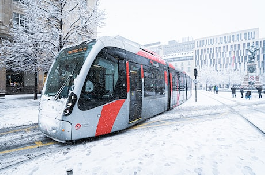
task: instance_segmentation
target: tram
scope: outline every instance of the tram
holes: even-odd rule
[[[163,112],[171,109],[185,102],[191,95],[192,80],[186,73],[176,70],[173,65],[166,62],[155,53],[147,50],[138,44],[120,36],[106,36],[98,39],[85,42],[75,46],[63,49],[56,58],[50,69],[43,89],[39,107],[38,124],[41,131],[46,135],[57,141],[62,142],[75,140],[102,135],[125,129]]]

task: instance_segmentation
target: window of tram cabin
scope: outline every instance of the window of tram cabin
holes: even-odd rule
[[[127,98],[126,87],[125,60],[118,57],[111,56],[105,49],[101,49],[103,50],[98,54],[91,67],[87,75],[81,92],[79,101],[78,102],[78,106],[80,110],[88,110],[105,104],[116,99],[122,99]]]
[[[153,67],[148,66],[144,66],[144,96],[147,97],[151,96],[156,97],[164,97],[165,95],[165,86],[164,71],[160,69],[157,67],[151,66]]]

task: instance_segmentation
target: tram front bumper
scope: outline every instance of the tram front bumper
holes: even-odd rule
[[[63,121],[57,119],[45,118],[39,118],[39,128],[44,134],[53,139],[57,141],[62,142],[68,141],[72,139],[71,134],[71,125],[69,122]]]

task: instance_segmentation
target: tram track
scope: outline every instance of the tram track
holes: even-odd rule
[[[57,143],[51,140],[51,139],[44,136],[38,129],[38,125],[37,124],[34,124],[30,125],[25,125],[0,129],[0,170],[1,170],[15,166],[19,164],[37,157],[42,156],[49,152],[51,151],[46,148]]]
[[[37,124],[34,124],[30,125],[26,125],[14,127],[0,129],[0,155],[7,152],[9,150],[16,150],[16,149],[25,147],[31,145],[35,143],[44,142],[49,142],[52,140],[50,139],[45,137],[38,129],[38,125]],[[9,151],[10,152],[12,152],[13,151]]]
[[[251,120],[251,117],[247,117],[245,116],[252,115],[252,113],[256,113],[257,115],[257,112],[262,113],[263,116],[265,116],[265,111],[258,109],[258,107],[253,108],[253,105],[257,105],[255,106],[261,105],[263,105],[257,102],[255,102],[251,103],[251,107],[248,105],[247,104],[235,101],[232,99],[227,98],[222,96],[219,96],[218,99],[206,93],[203,94],[208,96],[208,97],[213,99],[230,109],[231,112],[241,117],[242,118],[261,133],[264,135],[265,135],[265,128],[264,128],[258,123]],[[235,103],[231,105],[231,104],[229,105],[223,101],[219,100],[220,98],[230,102]],[[243,114],[242,111],[238,110],[236,110],[236,107],[239,107],[244,108]],[[248,114],[245,113],[247,112]]]

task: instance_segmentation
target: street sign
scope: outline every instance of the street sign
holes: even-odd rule
[[[199,80],[195,79],[192,81],[196,84],[199,82],[197,81]]]

